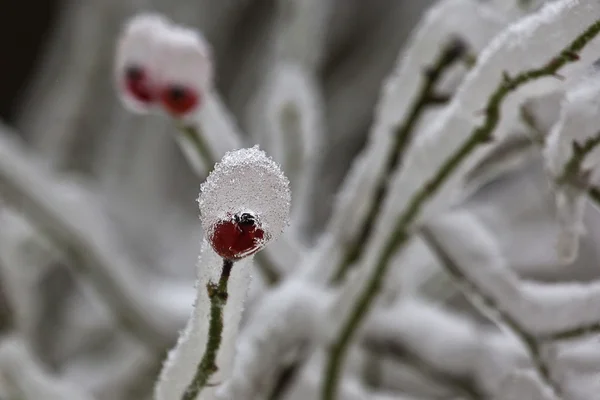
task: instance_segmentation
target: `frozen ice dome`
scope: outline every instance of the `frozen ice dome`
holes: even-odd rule
[[[289,222],[291,195],[288,180],[276,163],[256,146],[252,148],[229,151],[215,167],[201,187],[200,194],[198,201],[203,228],[214,247],[216,243],[212,240],[215,231],[225,223],[235,223],[241,216],[248,215],[253,217],[256,224],[263,232],[256,247],[248,249],[242,256],[254,253],[270,240],[275,240],[283,231]]]

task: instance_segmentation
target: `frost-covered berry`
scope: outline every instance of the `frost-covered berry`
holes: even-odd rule
[[[208,239],[215,252],[225,259],[236,260],[255,253],[264,247],[269,241],[277,239],[289,222],[291,194],[289,188],[289,182],[277,164],[256,146],[249,149],[244,149],[228,152],[216,166],[201,187],[200,195],[198,199],[202,224]]]
[[[176,25],[167,19],[155,14],[142,14],[132,18],[126,25],[121,35],[117,48],[115,74],[120,95],[126,106],[136,112],[147,112],[158,107],[171,115],[178,118],[185,117],[199,110],[205,93],[211,89],[213,70],[210,48],[203,36],[197,31]]]
[[[234,215],[223,221],[217,222],[214,227],[211,238],[211,244],[217,254],[226,259],[235,260],[253,254],[262,248],[263,244],[267,239],[265,233],[256,217],[250,213],[247,212]]]
[[[117,46],[115,60],[115,78],[119,94],[125,105],[134,112],[148,112],[157,102],[156,80],[157,56],[159,38],[167,33],[170,28],[167,20],[156,14],[141,14],[130,19],[123,29]]]
[[[213,75],[213,69],[209,45],[203,37],[196,31],[178,26],[173,26],[168,34],[161,37],[157,50],[159,62],[157,66],[157,74],[160,103],[166,112],[176,117],[184,117],[200,109],[202,99],[211,88]]]

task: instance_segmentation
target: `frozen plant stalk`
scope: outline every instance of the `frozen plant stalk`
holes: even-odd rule
[[[563,101],[560,118],[551,131],[544,152],[547,168],[555,183],[557,214],[561,229],[557,243],[558,256],[565,263],[570,263],[574,261],[578,253],[579,239],[584,230],[583,225],[583,217],[587,191],[591,183],[597,183],[600,178],[600,169],[598,165],[600,154],[600,132],[599,128],[600,118],[598,111],[600,104],[600,78],[595,71],[591,76],[586,77],[574,87],[568,91]]]
[[[194,312],[176,347],[169,355],[156,388],[155,396],[156,400],[179,399],[186,400],[214,398],[214,386],[228,378],[231,373],[235,343],[244,302],[250,282],[250,263],[253,255],[264,247],[269,241],[277,238],[288,224],[291,198],[288,179],[284,176],[278,165],[256,146],[227,153],[202,185],[198,201],[205,238],[198,266],[197,298]]]

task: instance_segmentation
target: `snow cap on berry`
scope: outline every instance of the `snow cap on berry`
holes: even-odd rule
[[[225,258],[235,259],[254,253],[262,248],[268,241],[277,239],[289,223],[291,195],[289,182],[278,165],[257,146],[228,152],[215,167],[201,187],[198,201],[203,228],[214,250]],[[231,255],[237,248],[229,238],[223,238],[218,235],[227,235],[229,231],[220,228],[225,224],[236,224],[248,216],[252,218],[261,234],[255,246],[240,250],[237,254]],[[244,226],[235,225],[241,234]]]
[[[157,54],[160,62],[157,66],[157,75],[161,105],[167,113],[177,117],[184,117],[200,109],[203,99],[211,88],[213,77],[213,65],[211,52],[209,44],[199,32],[185,27],[173,25],[168,35],[164,35],[160,39]]]
[[[158,65],[157,54],[159,38],[165,35],[170,29],[168,20],[157,14],[149,13],[143,13],[132,17],[125,25],[122,31],[117,45],[115,59],[115,77],[119,94],[126,107],[132,111],[142,113],[147,112],[156,105],[156,92],[155,88],[156,70]]]

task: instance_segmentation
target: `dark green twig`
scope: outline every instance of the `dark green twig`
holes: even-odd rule
[[[586,171],[582,171],[581,166],[586,156],[600,144],[600,131],[594,136],[590,137],[582,144],[580,144],[575,141],[572,142],[573,153],[571,157],[564,167],[562,174],[555,179],[558,185],[574,185],[578,187],[588,188],[589,183],[586,177],[588,175]]]
[[[589,185],[589,182],[581,182],[585,177],[585,173],[581,176],[577,176],[581,163],[587,154],[593,150],[599,144],[600,136],[600,132],[598,132],[595,137],[590,138],[581,146],[573,143],[573,157],[567,165],[561,177],[556,181],[559,183],[568,183],[569,179],[574,179],[574,182],[578,182],[586,186],[588,198],[600,208],[600,191],[597,187]],[[546,135],[539,127],[534,115],[527,109],[525,105],[521,105],[520,116],[525,125],[531,129],[532,135],[531,139],[533,143],[541,147],[545,145],[545,139]]]
[[[444,73],[467,53],[466,45],[461,39],[455,38],[448,43],[441,51],[438,57],[430,67],[426,68],[420,90],[406,118],[396,129],[392,146],[392,153],[389,157],[376,187],[374,197],[363,223],[362,229],[354,240],[348,246],[345,254],[341,262],[337,267],[332,280],[334,284],[343,281],[350,265],[354,263],[363,251],[365,245],[371,235],[377,217],[387,193],[389,176],[401,163],[405,152],[412,140],[414,130],[421,116],[428,106],[439,104],[442,100],[447,101],[449,97],[436,94],[435,87]]]
[[[594,323],[584,326],[577,327],[572,329],[538,336],[538,340],[543,341],[560,341],[573,339],[596,334],[600,333],[600,323]]]
[[[421,231],[421,237],[432,252],[438,259],[441,265],[454,279],[463,292],[470,293],[477,297],[467,296],[468,300],[477,308],[484,308],[483,314],[486,315],[485,308],[489,309],[497,318],[519,338],[529,353],[534,367],[541,379],[558,395],[561,391],[559,385],[552,378],[549,367],[543,358],[542,351],[542,346],[536,336],[531,334],[515,319],[507,312],[497,305],[494,299],[489,296],[482,290],[463,272],[461,267],[452,258],[429,229],[425,227]]]
[[[209,281],[206,287],[208,295],[211,305],[208,338],[204,354],[198,366],[194,377],[192,381],[188,386],[182,397],[182,400],[195,400],[203,388],[208,386],[208,381],[213,374],[219,370],[216,364],[217,354],[221,344],[224,324],[223,319],[223,313],[228,297],[227,285],[233,265],[233,261],[224,259],[220,278],[218,284]]]
[[[555,76],[562,67],[579,59],[578,53],[600,32],[600,20],[597,20],[556,56],[541,67],[525,71],[512,78],[505,73],[489,100],[485,109],[485,120],[479,127],[475,128],[468,139],[441,166],[433,177],[429,180],[413,195],[406,209],[399,217],[394,230],[390,236],[363,291],[360,295],[347,321],[343,324],[340,334],[331,346],[325,369],[321,396],[322,400],[336,400],[341,367],[354,334],[369,311],[382,283],[392,257],[409,239],[412,226],[426,202],[437,193],[440,188],[469,155],[479,146],[492,140],[492,134],[499,122],[501,114],[501,104],[507,96],[522,86],[534,80],[548,76]]]

